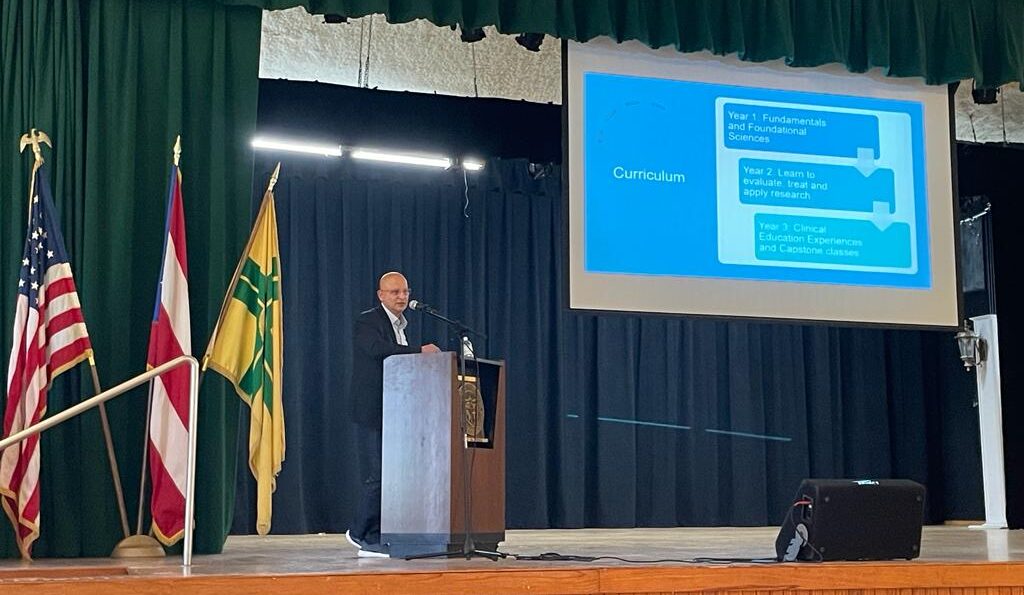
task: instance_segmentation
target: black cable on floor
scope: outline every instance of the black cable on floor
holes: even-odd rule
[[[691,564],[729,564],[736,563],[773,564],[780,563],[775,558],[726,558],[702,557],[687,559],[675,559],[671,558],[657,559],[629,559],[616,556],[586,556],[561,554],[554,552],[547,552],[537,555],[530,555],[508,554],[508,556],[517,560],[532,561],[556,561],[593,562],[601,560],[613,560],[627,563],[642,564],[672,563]]]

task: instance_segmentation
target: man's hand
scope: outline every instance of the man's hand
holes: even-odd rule
[[[421,353],[439,353],[440,349],[434,344],[426,344],[421,347]]]

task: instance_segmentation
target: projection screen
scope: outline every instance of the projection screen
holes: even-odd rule
[[[566,138],[568,306],[573,309],[918,327],[957,327],[960,316],[949,91],[946,86],[929,86],[919,79],[890,79],[877,72],[853,75],[840,66],[795,69],[779,62],[754,64],[727,57],[646,48],[640,44],[595,40],[584,44],[568,41],[564,59]]]

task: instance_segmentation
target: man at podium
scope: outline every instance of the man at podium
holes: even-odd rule
[[[410,290],[406,278],[399,272],[388,272],[380,277],[377,293],[380,305],[362,313],[356,318],[353,335],[353,362],[351,380],[352,418],[356,426],[357,451],[362,491],[352,524],[346,535],[349,542],[359,549],[359,557],[388,557],[387,549],[380,542],[382,441],[383,361],[390,355],[420,353],[436,353],[440,351],[436,345],[428,344],[418,347],[409,346],[404,332],[408,324],[403,314],[408,305]]]

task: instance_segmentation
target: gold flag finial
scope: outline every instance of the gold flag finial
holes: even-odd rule
[[[181,139],[180,135],[177,135],[173,150],[173,165],[178,167],[181,153]]]
[[[47,144],[52,150],[52,142],[45,132],[33,128],[27,133],[21,135],[19,152],[23,152],[26,147],[31,145],[37,163],[43,163],[43,159],[40,147],[40,143]]]
[[[268,192],[272,192],[278,180],[281,164],[282,163],[278,162],[272,175],[268,187]]]

